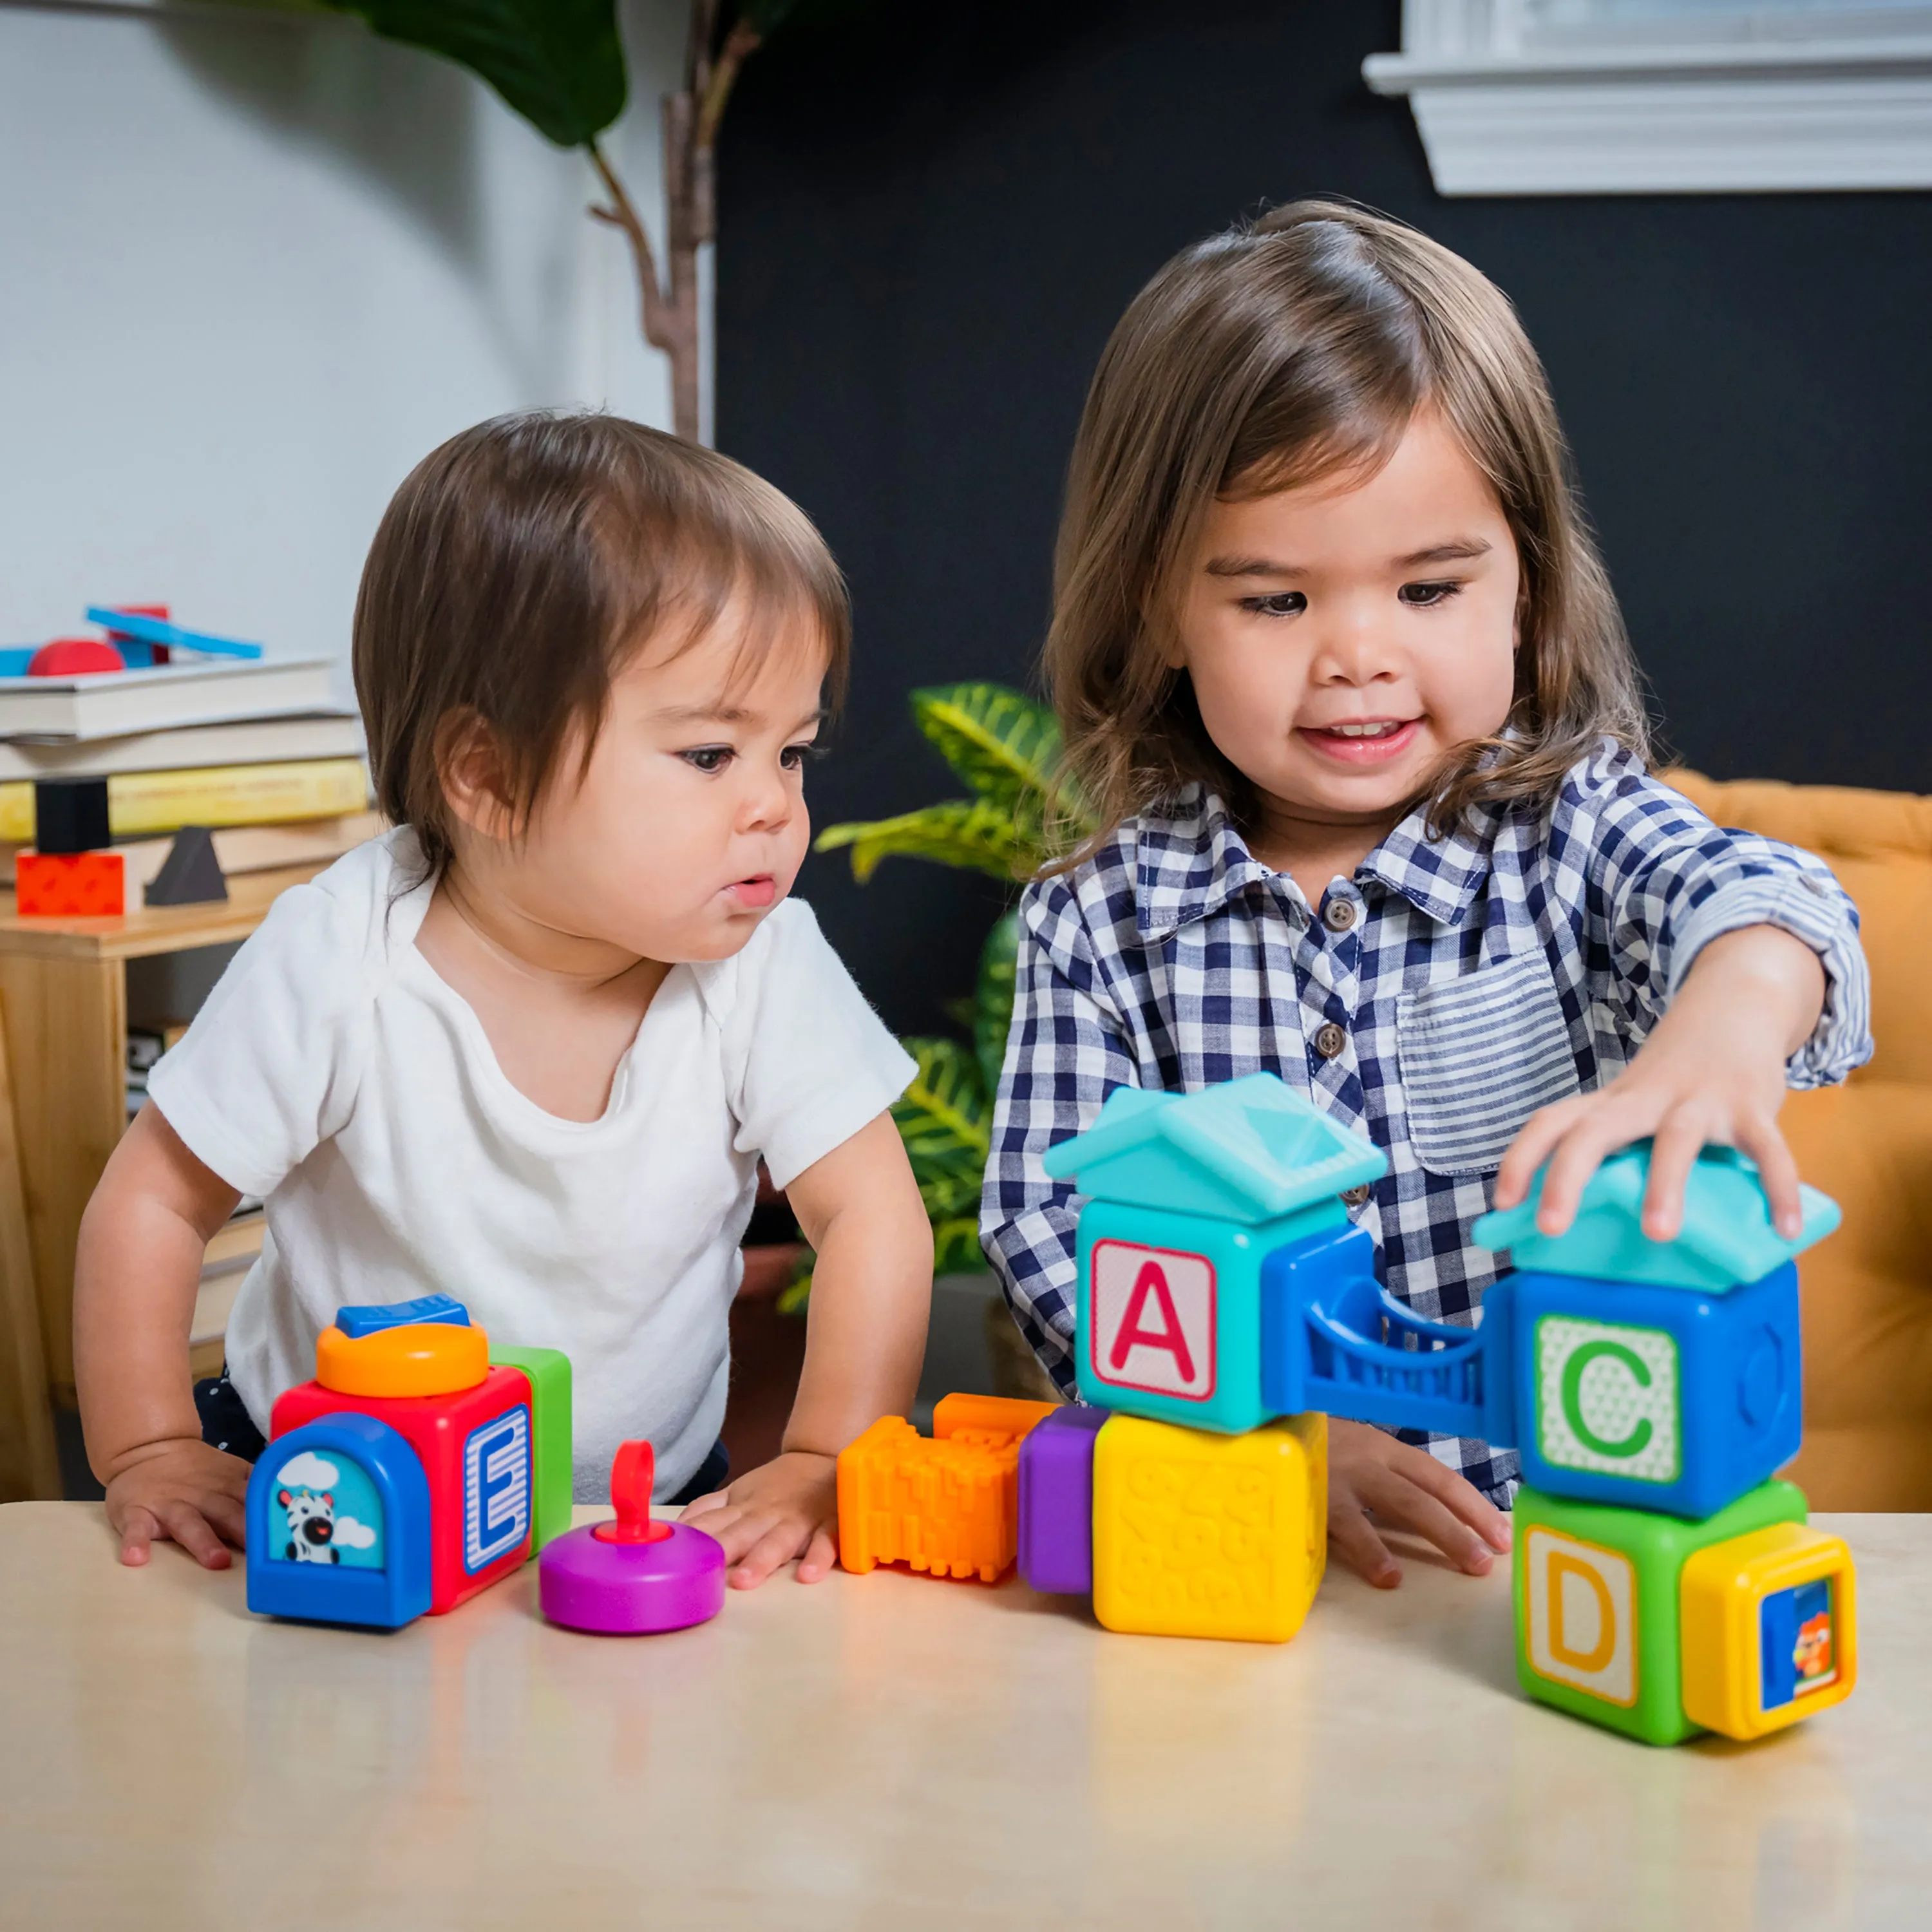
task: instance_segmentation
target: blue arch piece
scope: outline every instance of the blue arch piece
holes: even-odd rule
[[[1498,1447],[1513,1446],[1516,1436],[1515,1382],[1511,1372],[1514,1298],[1509,1282],[1493,1283],[1486,1293],[1483,1322],[1474,1330],[1422,1320],[1388,1294],[1373,1276],[1373,1240],[1365,1229],[1352,1226],[1281,1246],[1268,1256],[1262,1267],[1262,1397],[1271,1414],[1314,1411],[1364,1422],[1474,1438]]]
[[[414,1449],[398,1431],[368,1416],[342,1412],[278,1436],[264,1450],[251,1474],[245,1502],[248,1604],[252,1612],[314,1622],[394,1629],[428,1612],[431,1600],[430,1506],[428,1479]],[[336,1510],[338,1499],[353,1495],[372,1520],[355,1523],[357,1541],[334,1535],[351,1526]]]
[[[355,1340],[397,1326],[432,1324],[472,1326],[465,1306],[446,1294],[433,1294],[398,1304],[346,1305],[338,1310],[334,1324],[346,1337]]]

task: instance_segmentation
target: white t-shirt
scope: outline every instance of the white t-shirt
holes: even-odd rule
[[[502,1072],[473,1009],[436,974],[414,944],[434,887],[398,891],[419,872],[413,835],[399,830],[369,843],[280,898],[227,969],[184,1038],[152,1070],[149,1096],[192,1152],[233,1187],[266,1199],[267,1236],[234,1306],[226,1342],[230,1377],[264,1434],[278,1394],[313,1377],[316,1338],[342,1304],[391,1303],[438,1291],[457,1297],[494,1338],[563,1350],[573,1365],[577,1496],[603,1501],[615,1448],[630,1438],[653,1443],[660,1498],[691,1480],[717,1436],[727,1399],[729,1309],[742,1273],[737,1248],[752,1208],[760,1154],[780,1187],[866,1125],[901,1094],[915,1069],[861,995],[802,902],[781,903],[734,957],[670,970],[618,1070],[604,1116],[586,1124],[556,1118],[518,1092]]]

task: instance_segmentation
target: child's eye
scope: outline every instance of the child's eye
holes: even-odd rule
[[[686,761],[702,772],[712,774],[721,772],[734,754],[729,746],[713,746],[694,748],[683,751],[680,754]]]
[[[1442,604],[1460,592],[1462,586],[1453,581],[1406,584],[1398,591],[1399,600],[1412,608],[1429,608]]]
[[[1252,614],[1271,617],[1285,617],[1299,614],[1306,608],[1307,599],[1304,593],[1296,591],[1288,591],[1240,599],[1241,608]]]
[[[782,766],[788,770],[802,770],[806,763],[824,754],[822,748],[813,741],[804,741],[784,747],[779,760]]]

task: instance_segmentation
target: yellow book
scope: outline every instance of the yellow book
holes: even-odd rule
[[[369,802],[369,782],[363,760],[350,758],[112,775],[107,778],[110,833],[117,839],[172,832],[186,824],[218,827],[265,824],[335,817],[362,812]],[[0,783],[0,840],[31,844],[34,836],[34,790],[31,782]]]

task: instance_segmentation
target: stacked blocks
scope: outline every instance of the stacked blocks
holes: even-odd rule
[[[1856,1580],[1850,1552],[1840,1540],[1808,1528],[1802,1492],[1770,1477],[1798,1449],[1802,1428],[1798,1304],[1792,1256],[1837,1226],[1835,1205],[1805,1189],[1802,1233],[1790,1243],[1776,1234],[1754,1167],[1733,1149],[1706,1149],[1687,1181],[1682,1234],[1670,1244],[1648,1241],[1640,1226],[1650,1153],[1646,1143],[1611,1157],[1591,1180],[1570,1231],[1552,1238],[1535,1230],[1539,1188],[1522,1206],[1478,1220],[1477,1239],[1511,1252],[1520,1270],[1495,1286],[1514,1336],[1513,1377],[1526,1484],[1516,1499],[1514,1573],[1520,1682],[1537,1699],[1654,1744],[1672,1744],[1704,1730],[1750,1740],[1843,1700],[1856,1682]]]
[[[492,1359],[487,1338],[450,1298],[432,1296],[387,1307],[345,1307],[317,1342],[317,1379],[284,1393],[273,1408],[271,1438],[251,1477],[247,1498],[248,1598],[251,1610],[316,1621],[395,1627],[422,1614],[451,1610],[526,1562],[544,1538],[533,1533],[533,1500],[547,1530],[568,1523],[570,1439],[568,1364],[553,1350],[518,1351],[520,1366]]]
[[[1370,1235],[1350,1226],[1336,1195],[1384,1172],[1382,1156],[1269,1075],[1186,1096],[1117,1090],[1090,1131],[1048,1151],[1046,1169],[1088,1196],[1079,1220],[1076,1382],[1090,1409],[1058,1413],[1029,1435],[1020,1454],[1019,1562],[1036,1588],[1090,1593],[1109,1629],[1284,1640],[1298,1628],[1319,1584],[1325,1540],[1325,1416],[1474,1437],[1521,1450],[1528,1482],[1516,1500],[1514,1570],[1520,1678],[1532,1696],[1652,1743],[1671,1744],[1704,1729],[1753,1738],[1842,1700],[1856,1681],[1856,1577],[1844,1544],[1807,1527],[1804,1498],[1773,1475],[1800,1446],[1802,1390],[1795,1255],[1837,1226],[1836,1207],[1808,1188],[1800,1238],[1778,1236],[1753,1164],[1730,1148],[1706,1149],[1688,1179],[1682,1234],[1660,1244],[1641,1232],[1648,1144],[1612,1156],[1588,1184],[1570,1231],[1552,1239],[1535,1232],[1540,1190],[1521,1208],[1479,1220],[1475,1236],[1517,1264],[1486,1292],[1480,1326],[1467,1329],[1420,1320],[1380,1287]]]
[[[107,780],[98,778],[41,780],[35,784],[35,850],[15,855],[16,910],[22,917],[100,917],[122,916],[126,901],[124,856],[106,850],[110,836]]]
[[[1053,1404],[954,1394],[935,1406],[933,1438],[922,1438],[904,1418],[882,1417],[842,1452],[837,1461],[840,1561],[844,1569],[862,1574],[881,1564],[904,1563],[915,1570],[995,1583],[1014,1562],[1018,1536],[1018,1467],[1022,1439],[1035,1425],[1055,1412]]]

